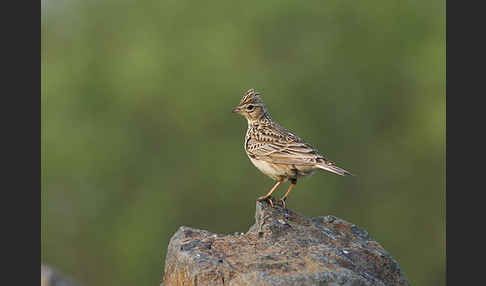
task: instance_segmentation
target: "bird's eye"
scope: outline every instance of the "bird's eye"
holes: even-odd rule
[[[248,105],[247,108],[248,111],[252,111],[254,109],[254,105]]]

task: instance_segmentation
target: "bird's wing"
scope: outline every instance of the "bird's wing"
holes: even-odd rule
[[[246,145],[249,156],[258,159],[273,163],[293,165],[310,166],[320,163],[333,163],[327,160],[310,145],[291,132],[279,126],[273,126],[273,128],[266,128],[253,134],[246,140]]]

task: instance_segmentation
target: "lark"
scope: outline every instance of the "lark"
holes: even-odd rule
[[[244,148],[251,162],[264,174],[276,181],[275,184],[266,195],[258,198],[258,201],[268,201],[273,208],[273,203],[270,197],[280,184],[285,181],[290,181],[290,185],[287,191],[280,200],[281,204],[286,208],[286,201],[290,193],[296,184],[299,178],[312,175],[317,170],[322,170],[343,176],[353,174],[343,169],[338,167],[332,162],[327,159],[309,144],[290,131],[280,126],[274,121],[273,121],[262,100],[259,93],[253,89],[249,89],[244,95],[240,102],[231,112],[243,115],[247,119],[248,125],[244,143]]]

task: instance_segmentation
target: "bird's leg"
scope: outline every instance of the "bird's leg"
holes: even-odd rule
[[[279,179],[277,182],[268,193],[264,196],[258,198],[257,200],[260,201],[268,200],[269,201],[270,205],[273,207],[273,203],[271,199],[269,200],[268,199],[271,195],[283,181],[283,179]]]
[[[292,179],[291,182],[291,183],[288,190],[285,194],[280,200],[280,201],[282,204],[284,208],[286,208],[286,204],[285,202],[289,194],[294,187],[296,185],[297,181],[296,179]]]

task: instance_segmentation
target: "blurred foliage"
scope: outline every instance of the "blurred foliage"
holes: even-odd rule
[[[85,285],[159,285],[162,276],[166,249],[171,236],[182,224],[219,233],[245,232],[254,220],[255,199],[266,193],[273,183],[251,164],[242,148],[247,121],[230,111],[249,87],[258,90],[275,120],[307,141],[340,166],[356,174],[353,178],[321,173],[300,181],[288,202],[289,207],[307,216],[335,215],[366,229],[399,263],[412,285],[445,285],[445,1],[281,1],[178,1],[75,0],[71,1],[48,1],[42,16],[42,92],[43,164],[41,262],[50,264]],[[287,187],[287,182],[275,193],[281,196]]]

